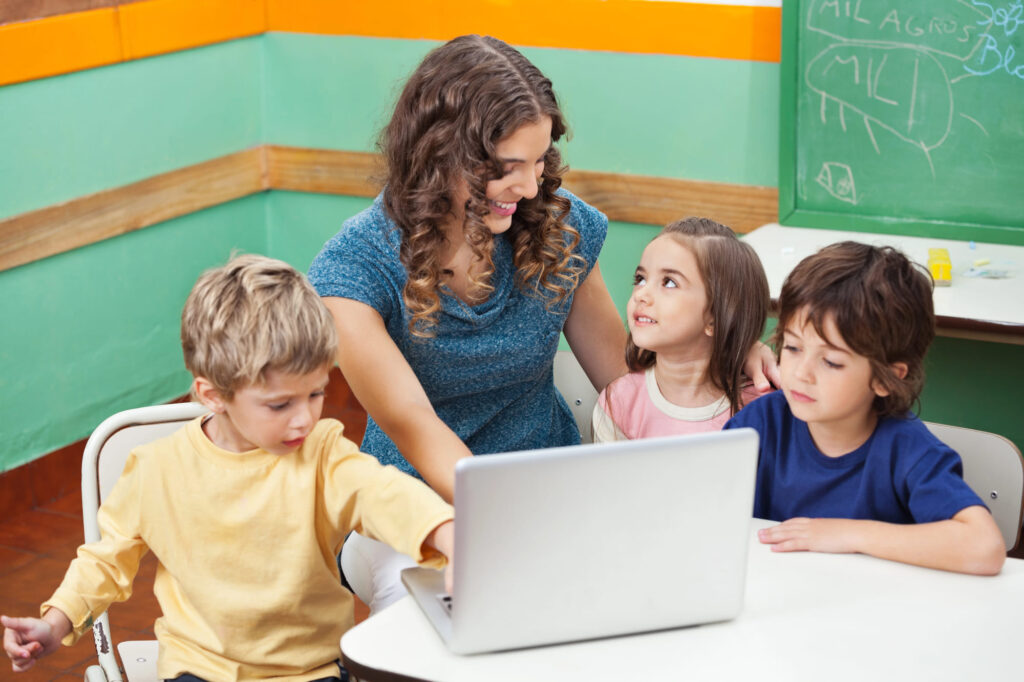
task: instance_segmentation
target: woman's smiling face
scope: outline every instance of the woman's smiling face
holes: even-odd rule
[[[489,180],[486,184],[485,192],[489,210],[482,220],[492,234],[496,235],[504,233],[511,227],[512,219],[520,200],[533,198],[537,195],[544,169],[544,158],[551,145],[552,120],[548,115],[536,122],[526,123],[498,142],[495,149],[504,173],[500,178]],[[463,218],[462,212],[468,197],[468,188],[463,184],[456,190],[454,202],[458,213],[457,217],[460,224]]]

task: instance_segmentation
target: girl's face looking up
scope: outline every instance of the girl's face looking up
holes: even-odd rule
[[[627,305],[627,321],[634,342],[638,347],[655,352],[659,355],[685,353],[704,352],[704,344],[710,345],[712,330],[711,319],[707,311],[708,297],[696,258],[691,250],[669,235],[663,235],[653,240],[645,249],[635,275],[633,291]]]
[[[544,168],[544,157],[551,145],[551,117],[545,116],[536,122],[524,124],[496,144],[496,153],[502,164],[504,176],[487,182],[486,189],[489,211],[483,221],[492,233],[496,235],[506,232],[511,226],[513,216],[521,199],[532,199],[537,195]],[[469,191],[463,185],[456,193],[456,206],[464,206]],[[458,216],[461,224],[462,216]]]

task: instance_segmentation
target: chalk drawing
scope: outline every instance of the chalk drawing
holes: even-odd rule
[[[937,0],[921,9],[921,3],[908,0],[812,0],[807,6],[806,27],[829,38],[829,43],[807,62],[802,75],[808,88],[820,96],[819,117],[828,126],[831,108],[838,107],[839,126],[846,132],[848,113],[859,115],[876,154],[882,153],[876,128],[921,151],[927,161],[933,178],[937,175],[931,152],[948,141],[957,113],[988,134],[979,120],[958,110],[953,85],[971,59],[994,71],[1000,69],[1009,70],[1006,49],[996,55],[989,34],[995,26],[1014,31],[1024,19],[1016,9],[1024,0],[1002,0],[1011,3],[1002,14],[978,0]],[[816,180],[836,200],[857,204],[851,168],[836,162],[825,162]]]
[[[825,162],[815,181],[820,185],[831,195],[837,199],[855,205],[857,204],[856,190],[852,171],[848,165],[838,162]]]

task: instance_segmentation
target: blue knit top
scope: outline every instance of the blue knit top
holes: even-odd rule
[[[346,221],[340,231],[327,242],[310,267],[309,279],[321,296],[349,298],[368,304],[380,314],[389,334],[411,366],[441,420],[457,434],[475,455],[580,443],[580,435],[568,406],[553,385],[553,360],[573,296],[548,309],[540,295],[524,293],[516,284],[512,247],[506,235],[495,236],[493,254],[494,272],[490,281],[494,289],[487,301],[475,306],[466,303],[442,288],[434,338],[413,337],[409,330],[410,315],[401,296],[408,276],[399,258],[401,233],[387,215],[379,196],[372,206]],[[559,192],[572,202],[567,222],[581,234],[575,252],[585,260],[581,283],[595,264],[607,232],[607,217],[565,190]],[[406,472],[416,474],[394,444],[370,416],[361,449]]]

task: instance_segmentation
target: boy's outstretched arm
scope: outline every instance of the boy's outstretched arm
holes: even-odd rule
[[[447,559],[447,564],[445,568],[445,587],[447,592],[451,595],[453,586],[454,554],[454,522],[450,520],[437,526],[427,537],[424,542],[425,545],[434,549],[443,554]]]
[[[15,672],[23,672],[31,668],[37,660],[51,653],[59,647],[62,639],[72,630],[72,623],[60,609],[50,607],[41,618],[16,618],[0,615],[0,622],[4,627],[3,645],[6,653],[12,662],[12,667]]]
[[[839,553],[857,552],[914,565],[963,573],[993,575],[999,573],[1006,558],[1006,548],[1000,532],[988,510],[981,506],[971,506],[960,511],[949,520],[918,524],[897,524],[867,520],[815,518],[794,518],[776,526],[758,531],[759,541],[772,545],[773,551],[813,551]]]

